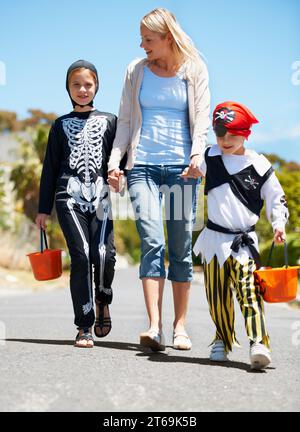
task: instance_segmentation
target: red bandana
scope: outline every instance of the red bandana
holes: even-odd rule
[[[259,122],[255,117],[250,111],[250,110],[243,105],[232,101],[228,101],[217,105],[213,113],[213,127],[217,135],[219,136],[224,136],[226,132],[228,132],[234,135],[238,135],[243,136],[247,139],[251,132],[250,127],[254,124]],[[218,131],[221,131],[220,135],[219,135]],[[222,130],[224,131],[223,135],[222,134]]]

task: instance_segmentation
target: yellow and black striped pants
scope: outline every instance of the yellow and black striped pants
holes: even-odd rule
[[[210,314],[216,327],[216,335],[214,340],[219,339],[223,341],[227,352],[232,350],[232,345],[236,344],[239,345],[235,335],[234,324],[234,304],[232,291],[234,291],[244,317],[246,330],[249,340],[255,342],[262,342],[265,346],[269,348],[269,337],[267,333],[265,322],[263,298],[254,282],[254,272],[256,268],[254,260],[250,259],[243,265],[231,256],[225,261],[222,267],[220,267],[216,256],[208,263],[204,262],[204,275],[206,294],[209,306]]]

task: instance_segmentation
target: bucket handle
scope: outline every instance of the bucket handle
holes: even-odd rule
[[[285,239],[284,241],[284,252],[285,266],[287,269],[288,265],[288,257],[287,244]],[[274,241],[273,241],[270,249],[267,261],[267,265],[266,266],[268,267],[270,263],[272,252],[273,254],[274,245],[275,245]]]
[[[42,227],[40,230],[40,241],[41,253],[43,253],[44,249],[47,249],[48,249],[48,244],[45,230]],[[45,244],[45,248],[44,247],[44,242]]]

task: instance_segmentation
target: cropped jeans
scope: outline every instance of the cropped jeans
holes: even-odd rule
[[[141,242],[140,278],[153,277],[162,278],[166,277],[164,258],[166,246],[164,232],[164,220],[165,218],[168,240],[168,254],[169,260],[168,279],[175,282],[187,282],[192,280],[193,269],[192,260],[192,231],[196,212],[197,198],[200,180],[189,178],[185,180],[179,176],[187,165],[135,165],[131,170],[127,171],[127,184],[135,216],[137,228]],[[163,202],[165,211],[163,216]]]

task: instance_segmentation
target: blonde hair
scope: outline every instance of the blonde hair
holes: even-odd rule
[[[173,38],[174,42],[172,46],[175,56],[179,58],[189,59],[193,60],[197,62],[200,61],[200,54],[190,37],[185,33],[177,21],[175,15],[166,9],[162,8],[156,8],[144,16],[141,21],[141,25],[144,25],[151,31],[159,33],[163,36],[165,36],[170,32]]]

